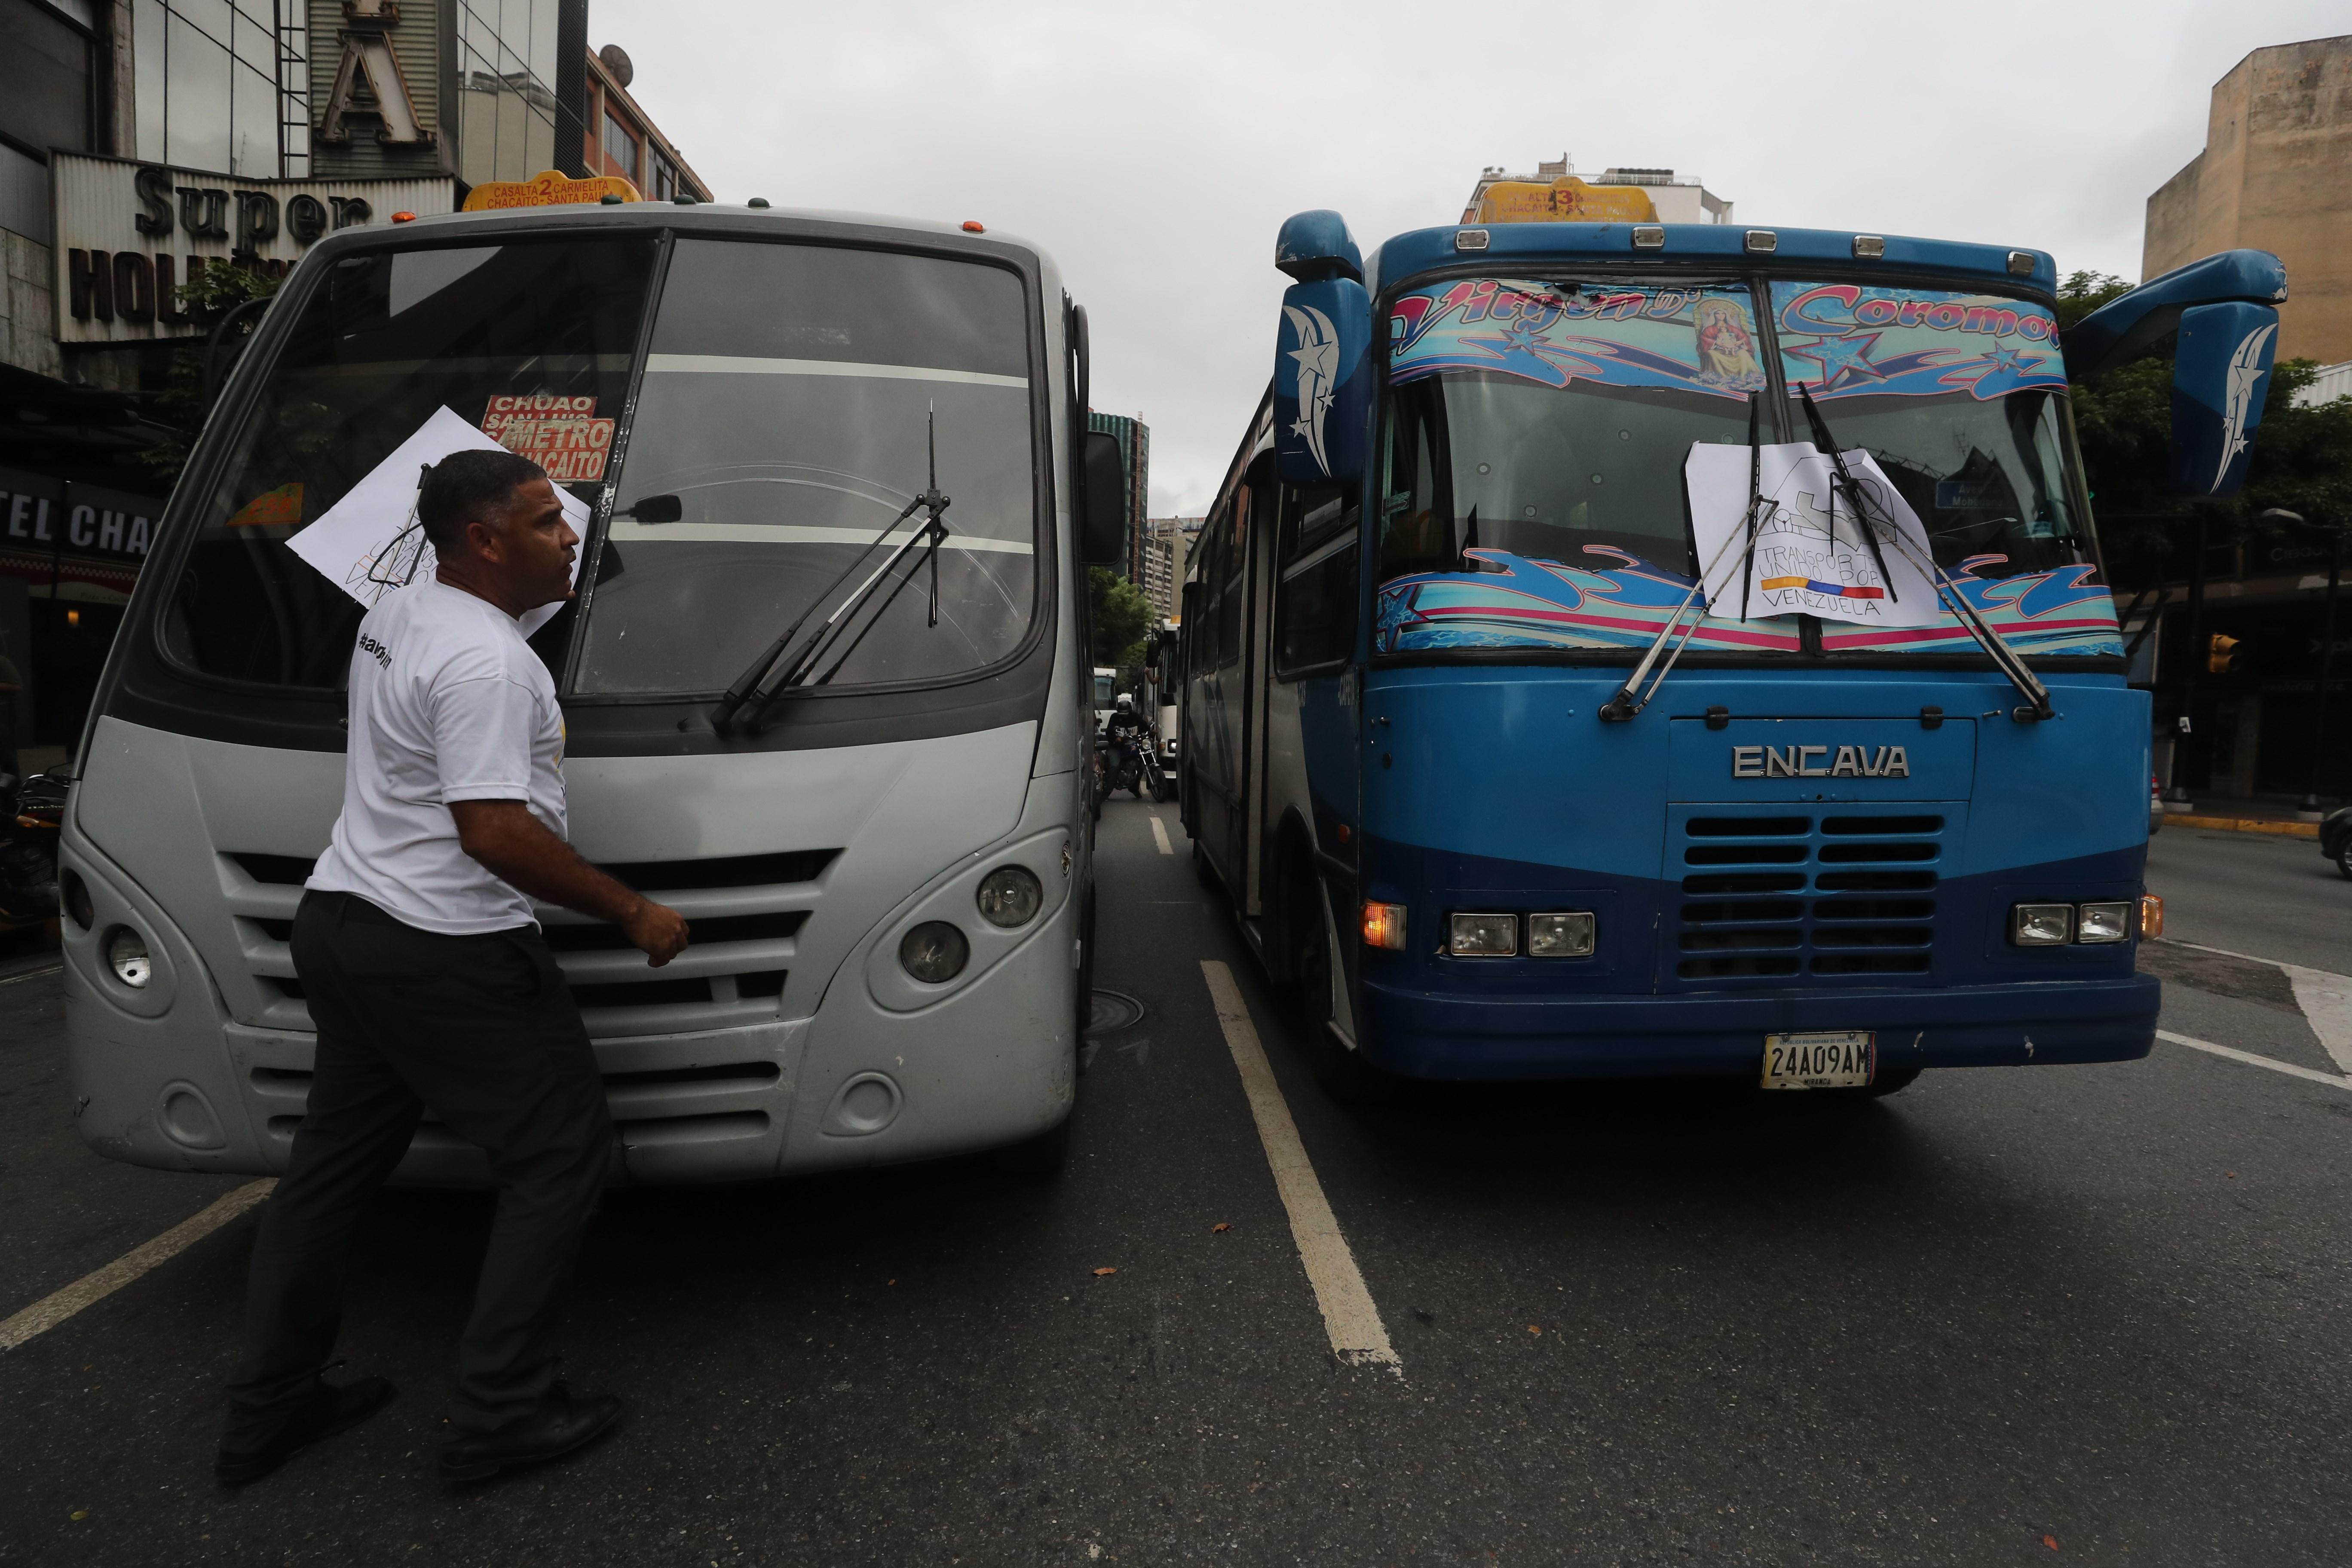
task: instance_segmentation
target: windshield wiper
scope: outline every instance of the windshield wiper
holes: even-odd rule
[[[935,408],[927,429],[929,477],[926,490],[915,496],[782,633],[730,685],[712,714],[713,730],[723,735],[753,731],[776,696],[804,683],[839,640],[873,589],[919,544],[925,544],[930,577],[929,626],[937,626],[939,614],[938,551],[950,531],[942,519],[951,501],[937,486]],[[833,610],[795,650],[787,655],[813,615],[919,509],[926,513],[925,521]]]
[[[1750,414],[1751,491],[1741,525],[1728,533],[1713,560],[1706,563],[1618,693],[1598,710],[1598,718],[1610,722],[1631,721],[1654,697],[1709,612],[1704,588],[1731,545],[1744,536],[1747,545],[1743,572],[1741,620],[1748,619],[1747,577],[1751,576],[1755,542],[1766,504],[1760,489],[1760,392],[1751,393]],[[1636,695],[1655,661],[1679,626],[1683,634],[1645,692]],[[1684,626],[1684,619],[1696,599],[1700,612]]]
[[[1892,599],[1895,591],[1879,552],[1877,535],[1882,528],[1897,549],[1927,578],[1961,623],[2025,700],[2027,704],[2012,711],[2011,718],[2024,722],[2054,718],[2048,690],[2016,652],[1935,562],[1919,552],[1854,479],[1835,440],[1805,386],[1801,383],[1796,386],[1817,447],[1831,459],[1833,486],[1852,507]]]

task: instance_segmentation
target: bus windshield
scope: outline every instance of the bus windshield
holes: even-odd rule
[[[931,680],[979,669],[1008,657],[1027,631],[1037,593],[1029,335],[1022,279],[1011,269],[935,258],[813,246],[679,239],[667,275],[612,524],[585,615],[576,689],[585,694],[716,693],[803,612],[828,613],[924,521],[917,511],[821,606],[817,603],[930,480],[933,443],[949,538],[936,556],[937,620],[931,613],[932,559],[919,548],[866,596],[841,648],[808,679],[815,686]],[[677,521],[635,521],[625,515],[651,496],[677,497]]]
[[[1646,645],[1696,574],[1682,473],[1694,443],[1748,443],[1751,395],[1775,390],[1748,284],[1466,279],[1410,290],[1391,305],[1388,374],[1381,417],[1378,651],[1517,647],[1622,647]],[[2032,573],[2058,581],[2033,599],[2032,652],[2113,652],[2113,602],[2088,578],[2096,569],[2050,312],[2028,302],[1949,293],[1774,281],[1769,287],[1783,389],[1806,384],[1840,449],[1869,451],[1922,519],[1940,565],[1966,582],[1990,619],[2020,623],[2028,588],[1990,593],[1999,580]],[[1794,653],[1802,646],[1795,617],[1707,616],[1693,643],[1702,650]],[[1912,651],[1961,651],[1970,645],[1948,610],[1948,627],[1924,634],[1829,625],[1822,646],[1834,653],[1902,643]],[[1810,422],[1795,404],[1760,415],[1764,442],[1812,440]]]
[[[817,680],[836,686],[937,680],[993,665],[1013,652],[1031,626],[1038,557],[1027,307],[1020,274],[997,266],[878,250],[684,237],[674,241],[644,363],[637,344],[659,255],[651,234],[364,251],[307,279],[298,314],[204,507],[162,627],[164,650],[184,668],[254,683],[328,689],[342,686],[362,605],[287,547],[442,407],[539,458],[556,480],[593,505],[609,489],[617,503],[593,581],[583,581],[579,602],[533,640],[552,668],[574,669],[566,696],[714,694],[815,600],[930,480],[934,438],[939,488],[951,497],[932,624],[931,563],[919,549],[870,595]],[[548,406],[603,440],[593,451],[537,450],[513,423]],[[923,521],[919,511],[868,563],[872,565]]]

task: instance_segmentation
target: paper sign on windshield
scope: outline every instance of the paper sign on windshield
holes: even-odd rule
[[[541,394],[490,396],[480,428],[506,448],[538,462],[555,484],[598,482],[602,479],[617,423],[614,418],[595,418],[595,396]]]
[[[1848,471],[1891,526],[1877,524],[1878,550],[1874,555],[1861,531],[1864,525],[1837,489],[1831,461],[1810,442],[1761,447],[1757,489],[1761,493],[1750,565],[1747,519],[1751,492],[1751,448],[1695,442],[1685,464],[1685,483],[1700,563],[1717,563],[1707,574],[1708,612],[1730,619],[1741,616],[1744,578],[1747,618],[1801,614],[1876,626],[1917,627],[1937,626],[1941,613],[1936,588],[1911,559],[1929,559],[1927,536],[1916,514],[1868,454],[1858,449],[1843,454]]]
[[[437,556],[415,519],[415,502],[423,468],[457,451],[507,449],[449,409],[443,407],[313,523],[291,537],[288,547],[364,606],[373,607],[386,592],[434,575]],[[568,522],[584,538],[590,517],[588,506],[560,487],[555,490]],[[519,622],[526,637],[545,625],[562,607],[556,603],[527,612]],[[580,558],[575,554],[572,571],[576,586]]]

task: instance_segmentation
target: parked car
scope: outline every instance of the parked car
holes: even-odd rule
[[[2352,805],[2339,808],[2325,817],[2319,826],[2318,835],[2321,852],[2336,865],[2340,872],[2347,879],[2352,879]]]

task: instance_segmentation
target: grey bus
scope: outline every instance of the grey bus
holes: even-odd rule
[[[451,414],[537,456],[587,511],[577,595],[531,637],[562,695],[572,839],[586,857],[688,916],[694,944],[657,971],[613,928],[554,908],[540,914],[599,1054],[616,1130],[616,1183],[739,1179],[997,1150],[1030,1168],[1057,1168],[1073,1104],[1093,920],[1085,560],[1116,554],[1117,448],[1085,437],[1086,321],[1038,247],[952,226],[761,208],[638,204],[454,215],[336,233],[289,273],[206,420],[117,639],[85,732],[63,835],[60,879],[72,1077],[82,1136],[100,1153],[148,1167],[265,1174],[283,1168],[305,1102],[314,1036],[287,941],[297,901],[341,806],[345,680],[362,605],[290,546],[427,421]],[[395,1180],[422,1184],[485,1184],[486,1162],[428,1116]],[[564,427],[516,431],[542,414]]]

